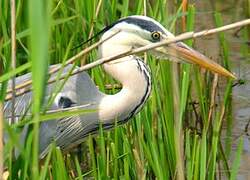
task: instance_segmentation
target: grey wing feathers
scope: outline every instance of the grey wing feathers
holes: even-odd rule
[[[73,147],[82,142],[84,138],[88,136],[90,133],[93,134],[97,132],[99,126],[99,122],[97,113],[93,112],[94,113],[88,113],[82,116],[75,115],[75,116],[68,117],[58,120],[57,125],[56,132],[53,140],[60,149],[64,151],[64,150],[68,150]],[[45,144],[47,145],[43,145],[44,148],[39,150],[41,151],[40,157],[42,158],[46,155],[49,149],[49,143]]]
[[[70,77],[66,82],[61,90],[62,94],[63,93],[70,98],[75,102],[78,104],[91,103],[103,95],[98,90],[93,82],[89,76],[86,72],[82,72],[78,74]],[[24,94],[15,98],[15,114],[19,117],[24,114],[30,106],[30,104],[32,100],[32,92],[28,92]],[[12,107],[11,100],[5,102],[4,107],[4,112],[5,118],[7,118],[11,116]],[[31,79],[31,73],[24,75],[16,78],[16,85],[22,84],[24,82]],[[52,93],[57,85],[56,83],[53,83],[48,85],[46,90],[45,105],[48,98]],[[66,74],[73,66],[69,65],[64,68],[64,69],[62,74]],[[54,65],[49,68],[52,68],[56,66],[61,66],[59,65]],[[10,87],[10,83],[8,87],[9,89]]]
[[[41,156],[45,155],[47,152],[49,144],[53,141],[55,141],[57,146],[59,146],[63,149],[67,149],[67,148],[81,139],[84,133],[88,131],[86,129],[92,128],[92,124],[98,124],[98,114],[93,112],[86,115],[81,116],[73,116],[73,117],[56,120],[42,122],[40,125],[40,150]],[[95,109],[100,100],[104,95],[99,91],[89,76],[86,72],[81,72],[81,73],[71,76],[65,83],[60,92],[66,97],[75,102],[75,106],[87,104],[91,104],[90,109]],[[23,95],[17,97],[15,102],[16,114],[22,116],[27,109],[32,101],[32,91]],[[48,85],[46,90],[45,105],[48,98],[53,92],[57,84],[53,83]],[[11,101],[6,101],[4,107],[4,111],[5,117],[10,116],[11,112]],[[27,75],[16,78],[16,84],[19,84],[31,78],[31,74],[27,74]],[[69,65],[65,67],[62,74],[67,73],[73,66]],[[59,107],[54,103],[50,109],[58,109]]]
[[[16,119],[15,123],[23,114],[25,114],[27,110],[30,106],[29,106],[31,101],[32,95],[31,91],[21,96],[16,97],[15,100],[15,111]],[[11,100],[4,102],[4,113],[5,119],[9,121],[11,116],[12,110],[12,104]],[[26,81],[31,79],[31,73],[24,75],[16,78],[16,85],[19,85]],[[10,82],[8,85],[8,89],[12,88],[11,87]]]

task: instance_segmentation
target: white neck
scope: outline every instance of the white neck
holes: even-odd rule
[[[144,103],[147,99],[150,93],[151,89],[151,78],[146,77],[144,73],[148,73],[147,69],[145,69],[145,64],[141,61],[132,56],[130,56],[108,63],[104,64],[104,70],[123,85],[121,91],[114,95],[106,95],[101,101],[99,107],[99,117],[101,121],[110,121],[116,119],[119,121],[127,120],[133,115],[138,112],[141,108],[140,104]]]
[[[114,120],[121,121],[128,120],[129,118],[140,110],[143,104],[147,99],[151,91],[151,78],[150,74],[149,69],[144,63],[134,56],[130,56],[106,63],[103,66],[105,71],[115,79],[121,83],[122,87],[121,91],[114,95],[106,95],[101,101],[99,107],[99,119],[106,122],[111,121],[113,122]],[[129,40],[129,36],[124,32],[120,32],[114,36],[110,39],[102,43],[99,49],[99,56],[104,57],[110,56],[130,49],[131,47],[131,42],[135,42],[132,46],[136,46],[136,41]],[[110,30],[101,37],[105,38],[115,32]]]

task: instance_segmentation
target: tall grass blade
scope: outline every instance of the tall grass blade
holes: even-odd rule
[[[29,0],[29,23],[31,31],[30,40],[31,57],[32,67],[33,103],[33,107],[32,109],[34,117],[33,136],[34,136],[33,140],[32,163],[32,174],[34,179],[38,179],[39,175],[38,163],[39,139],[39,126],[40,112],[43,100],[44,93],[45,89],[45,84],[47,73],[49,58],[48,54],[49,44],[49,7],[47,1],[35,1]]]

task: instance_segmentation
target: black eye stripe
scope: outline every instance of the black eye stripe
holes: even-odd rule
[[[129,24],[133,24],[140,27],[142,29],[146,30],[150,32],[162,32],[160,33],[165,34],[164,30],[152,21],[134,17],[129,17],[121,19],[114,23],[108,26],[107,26],[86,41],[75,47],[73,49],[80,47],[85,44],[91,41],[98,36],[106,32],[112,28],[116,25],[122,22],[125,22]]]

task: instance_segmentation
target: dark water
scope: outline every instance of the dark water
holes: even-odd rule
[[[227,126],[223,126],[223,139],[232,138],[232,149],[231,162],[230,166],[232,167],[232,164],[239,140],[240,135],[244,137],[244,146],[241,161],[240,170],[237,179],[250,180],[250,125],[248,126],[250,122],[250,55],[249,57],[250,49],[250,34],[247,34],[246,28],[240,30],[236,29],[226,32],[225,36],[230,48],[230,60],[232,67],[232,71],[242,80],[242,84],[234,86],[233,91],[233,123],[232,136],[228,137],[225,134]],[[250,8],[246,6],[248,0],[217,0],[194,0],[189,3],[195,4],[196,12],[196,21],[195,30],[197,31],[210,28],[215,27],[214,18],[214,14],[215,10],[221,13],[223,19],[223,23],[227,24],[248,18],[250,12]],[[195,48],[209,57],[215,60],[220,59],[220,44],[216,35],[195,40]],[[219,85],[224,92],[223,82],[220,82]]]

